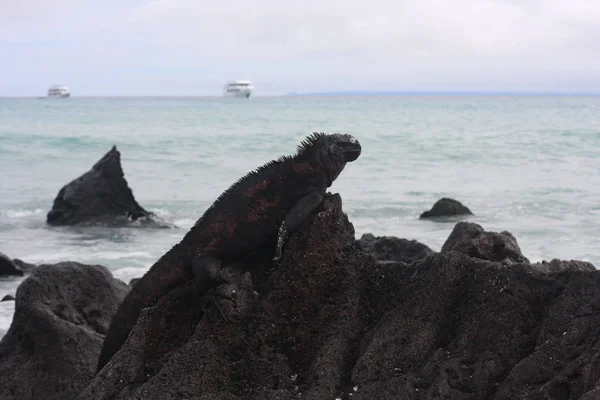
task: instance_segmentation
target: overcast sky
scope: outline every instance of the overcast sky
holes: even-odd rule
[[[302,0],[298,1],[276,0],[100,0],[0,0],[0,96],[41,96],[54,83],[67,83],[75,95],[220,95],[224,81],[234,78],[250,78],[254,84],[257,96],[298,92],[362,90],[428,91],[489,91],[600,92],[600,0]]]

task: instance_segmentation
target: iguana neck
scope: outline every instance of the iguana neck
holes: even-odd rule
[[[325,170],[327,177],[327,187],[330,187],[332,184],[337,178],[343,170],[345,166],[345,163],[340,163],[329,160],[327,160],[325,164]]]

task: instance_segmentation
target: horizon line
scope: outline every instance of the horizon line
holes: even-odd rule
[[[289,92],[287,96],[305,96],[316,95],[320,96],[341,95],[533,95],[567,96],[571,95],[576,96],[599,96],[600,92],[558,91],[512,91],[490,90],[442,90],[420,91],[416,90],[412,91],[380,91],[358,90],[352,90],[348,91],[333,91],[311,92],[300,93],[298,92]]]
[[[357,90],[351,90],[347,91],[298,92],[290,92],[282,94],[258,95],[253,95],[250,97],[297,97],[320,96],[390,96],[441,95],[470,96],[474,95],[487,96],[500,96],[504,95],[521,96],[600,96],[600,92],[578,92],[556,91],[449,91],[379,91]],[[208,95],[166,95],[162,94],[146,95],[127,94],[119,95],[75,95],[71,94],[70,98],[121,98],[125,97],[138,98],[204,98],[208,97],[221,98],[227,98],[221,95],[212,94]],[[5,99],[17,98],[24,99],[46,99],[48,96],[6,96],[0,95],[0,98]]]

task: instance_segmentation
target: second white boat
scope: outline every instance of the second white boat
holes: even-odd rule
[[[225,97],[248,98],[250,97],[254,88],[249,80],[236,80],[234,81],[230,81],[225,84],[223,90],[223,94]]]

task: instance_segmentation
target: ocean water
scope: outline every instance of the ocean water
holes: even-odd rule
[[[532,96],[432,96],[404,96],[256,97],[249,100],[214,98],[74,98],[63,100],[23,99],[0,99],[0,251],[12,257],[39,264],[70,260],[108,266],[116,277],[126,280],[141,276],[149,266],[181,238],[219,194],[247,171],[283,154],[292,154],[301,140],[314,131],[351,133],[359,139],[364,150],[360,158],[348,166],[329,190],[342,194],[344,209],[354,225],[358,239],[365,232],[416,239],[438,251],[455,224],[419,220],[417,216],[444,195],[463,202],[476,214],[468,219],[492,231],[508,230],[515,235],[525,255],[532,261],[555,258],[587,260],[600,268],[600,97]],[[115,143],[120,151],[126,178],[139,204],[175,224],[178,229],[100,228],[55,228],[45,225],[45,218],[60,187],[88,170]],[[15,302],[1,302],[0,307],[0,335],[4,334],[11,321]],[[0,297],[15,293],[20,279],[0,281]]]

